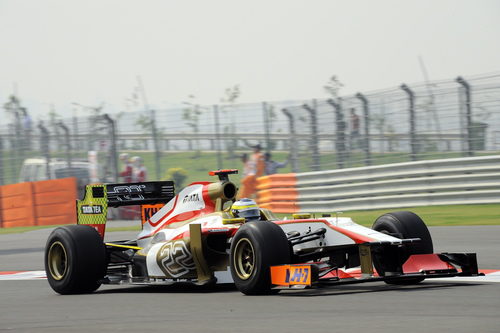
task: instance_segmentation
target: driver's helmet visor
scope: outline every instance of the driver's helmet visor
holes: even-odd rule
[[[255,218],[260,217],[260,212],[258,208],[254,208],[256,209],[248,209],[241,211],[238,212],[239,217],[248,218]]]

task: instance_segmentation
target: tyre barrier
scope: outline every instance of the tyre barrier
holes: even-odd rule
[[[398,163],[366,167],[302,173],[265,176],[257,179],[257,200],[261,207],[269,209],[275,213],[322,212],[412,207],[417,206],[500,203],[500,155],[493,156],[458,158]]]
[[[63,178],[63,179],[29,182],[0,186],[0,227],[4,228],[47,225],[56,225],[76,223],[76,218],[75,201],[77,198],[77,183],[76,178]]]

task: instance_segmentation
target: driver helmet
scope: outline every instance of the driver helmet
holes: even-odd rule
[[[241,217],[246,219],[247,221],[252,220],[260,220],[260,210],[255,201],[251,199],[247,198],[243,198],[233,203],[231,207],[231,214],[235,217]]]

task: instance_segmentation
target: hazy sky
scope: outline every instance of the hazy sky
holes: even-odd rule
[[[67,0],[0,0],[0,100],[3,104],[16,86],[20,96],[33,113],[45,113],[52,102],[58,113],[70,115],[72,102],[88,105],[96,105],[105,102],[109,112],[125,109],[125,99],[131,97],[140,74],[145,86],[150,104],[160,108],[185,101],[191,93],[203,104],[216,103],[223,97],[225,88],[237,84],[242,88],[241,102],[251,102],[326,97],[322,87],[334,73],[344,84],[344,94],[396,86],[402,83],[424,81],[417,56],[423,57],[430,79],[446,79],[500,70],[500,0],[456,1],[421,0],[411,1],[355,1],[311,0],[307,1],[277,0],[228,1],[210,0],[191,1]]]

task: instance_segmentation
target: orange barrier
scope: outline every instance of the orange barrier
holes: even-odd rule
[[[299,211],[298,200],[298,193],[296,185],[297,183],[296,174],[292,173],[287,174],[276,174],[257,178],[257,201],[260,207],[271,210],[272,212],[279,213],[294,213]]]
[[[76,178],[66,178],[62,179],[34,182],[29,182],[0,186],[0,227],[5,228],[14,227],[44,225],[65,224],[76,223],[76,214],[75,201],[77,198],[77,191]]]
[[[268,209],[273,212],[276,213],[295,213],[299,212],[299,207],[297,203],[293,202],[274,202],[270,203],[266,203],[258,205],[262,208]]]
[[[275,174],[257,178],[257,189],[260,190],[273,188],[278,187],[296,187],[297,180],[295,173],[290,173],[286,174]]]
[[[61,179],[33,182],[33,192],[35,207],[36,225],[55,225],[77,223],[75,203],[77,198],[77,187],[76,178],[64,178]]]
[[[264,203],[274,201],[291,201],[296,202],[298,197],[298,191],[294,188],[276,188],[272,189],[258,191],[258,195],[257,202],[260,203]]]
[[[2,227],[7,228],[11,227],[30,226],[35,226],[35,218],[34,205],[32,193],[32,183],[20,183],[18,184],[14,184],[1,186],[0,195],[0,200]]]

